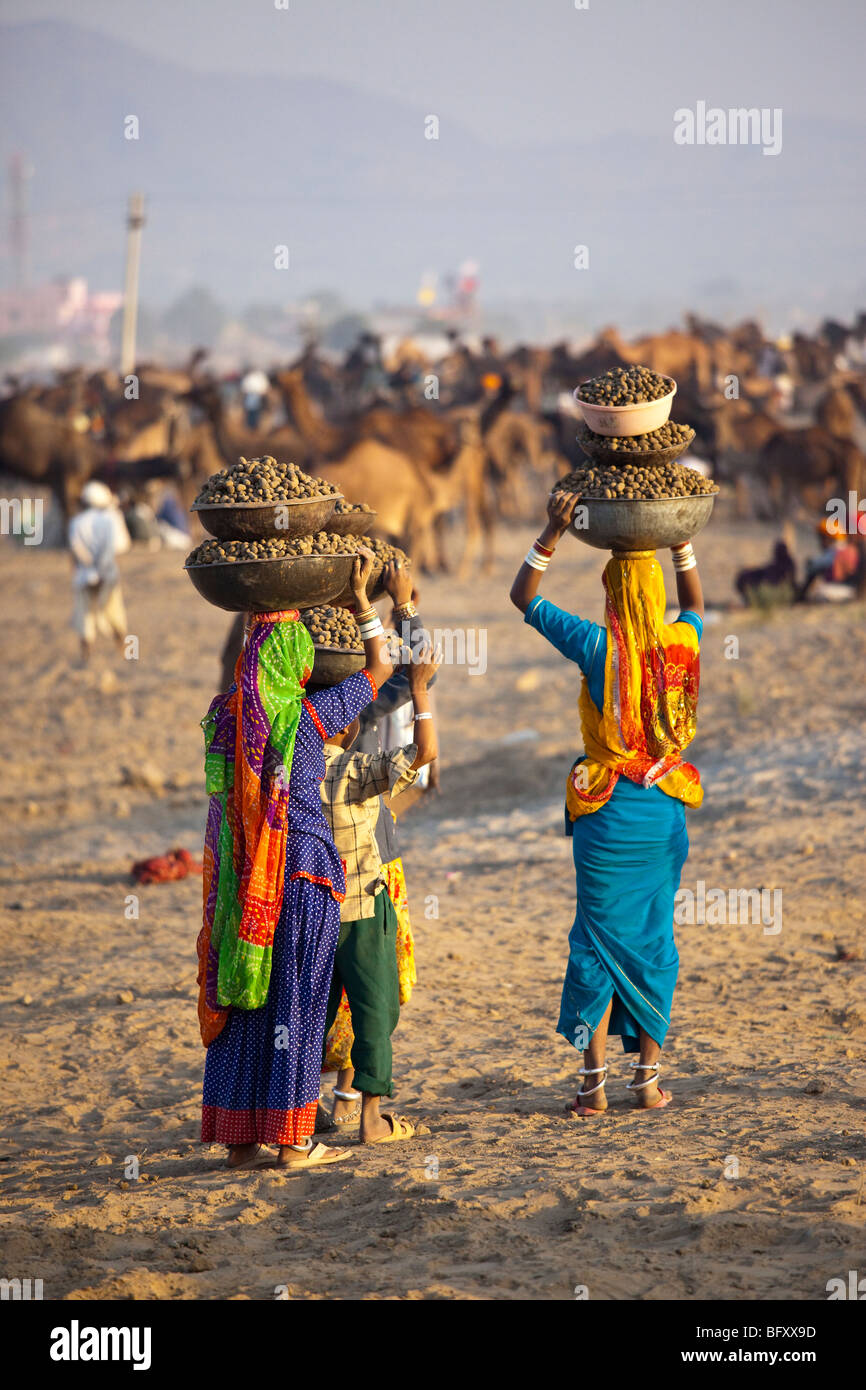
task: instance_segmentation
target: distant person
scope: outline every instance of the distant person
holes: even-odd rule
[[[168,549],[185,550],[189,549],[190,537],[188,517],[174,488],[170,486],[161,488],[157,485],[155,489],[153,502],[160,539],[163,546]]]
[[[80,637],[82,661],[89,661],[97,635],[112,636],[120,647],[127,635],[127,623],[116,556],[129,548],[129,536],[110,489],[99,481],[90,481],[81,494],[82,510],[70,521],[68,537],[74,565],[73,587],[75,591],[74,626]]]
[[[241,381],[241,393],[247,429],[258,430],[263,408],[270,384],[266,373],[260,369],[253,369],[246,372]]]
[[[824,600],[843,600],[856,595],[862,562],[861,552],[854,537],[839,531],[834,520],[827,516],[817,527],[821,549],[820,554],[807,560],[805,578],[796,596],[798,601],[805,601],[811,593]]]
[[[765,566],[741,570],[736,577],[735,586],[744,603],[748,604],[761,588],[767,586],[779,588],[785,585],[796,586],[796,567],[794,559],[785,540],[781,539],[776,542],[772,560]]]

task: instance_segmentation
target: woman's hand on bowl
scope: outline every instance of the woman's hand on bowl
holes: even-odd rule
[[[390,561],[385,565],[383,576],[385,589],[395,605],[400,607],[413,599],[413,579],[409,567],[396,561]]]
[[[548,519],[548,529],[552,531],[560,538],[572,522],[575,509],[580,500],[580,494],[575,492],[555,491],[550,494],[547,507]]]
[[[352,582],[352,590],[355,601],[362,608],[368,606],[367,587],[372,573],[375,558],[373,552],[367,548],[359,546],[353,565]]]

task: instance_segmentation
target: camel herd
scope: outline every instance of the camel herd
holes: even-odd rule
[[[460,519],[464,528],[460,567],[465,575],[478,563],[490,566],[497,521],[535,516],[549,485],[579,460],[572,392],[580,382],[614,366],[639,361],[678,380],[673,417],[695,427],[694,453],[707,462],[742,514],[775,518],[823,512],[829,497],[866,493],[866,315],[850,326],[828,322],[815,334],[772,343],[751,321],[730,330],[689,317],[683,329],[626,342],[615,329],[605,330],[581,353],[566,346],[501,348],[488,338],[477,351],[454,340],[446,356],[425,363],[416,352],[383,369],[375,391],[361,390],[349,362],[334,362],[309,347],[293,365],[274,368],[253,429],[235,386],[208,371],[205,354],[197,351],[182,370],[142,364],[132,381],[109,371],[68,370],[50,385],[24,384],[10,377],[0,407],[0,472],[8,489],[50,488],[68,516],[85,482],[95,476],[133,497],[154,478],[173,482],[188,503],[206,476],[242,456],[274,455],[335,481],[350,500],[365,500],[378,512],[378,531],[408,549],[424,569],[447,569],[449,526]]]

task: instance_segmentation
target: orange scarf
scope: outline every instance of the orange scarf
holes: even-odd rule
[[[584,676],[579,705],[586,758],[572,769],[567,784],[567,808],[572,821],[605,805],[621,775],[644,787],[658,786],[663,792],[691,806],[699,806],[704,795],[697,769],[680,756],[695,737],[699,678],[698,636],[690,623],[664,624],[665,598],[662,570],[651,550],[624,557],[613,556],[604,570],[607,642],[603,710],[595,706]]]

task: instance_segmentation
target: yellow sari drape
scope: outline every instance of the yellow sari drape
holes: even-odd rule
[[[695,736],[699,678],[698,636],[690,623],[664,624],[665,596],[662,570],[652,551],[612,557],[605,568],[603,582],[606,594],[605,620],[607,636],[603,708],[599,711],[591,697],[585,676],[578,704],[586,759],[573,767],[567,783],[567,807],[572,821],[605,805],[621,775],[644,787],[658,786],[662,791],[690,806],[699,806],[704,795],[697,769],[681,757]]]

